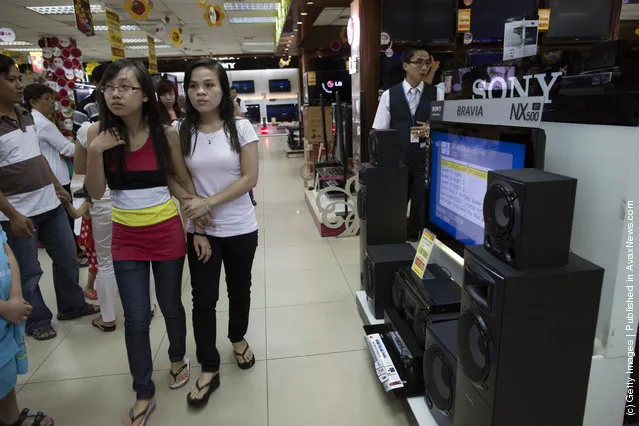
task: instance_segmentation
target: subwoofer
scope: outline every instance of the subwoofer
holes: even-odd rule
[[[457,365],[458,361],[457,330],[457,321],[448,321],[450,322],[435,323],[425,326],[425,334],[426,338],[423,362],[423,369],[425,388],[425,399],[431,414],[439,426],[453,426],[453,421]]]
[[[569,251],[577,183],[576,179],[562,176],[535,169],[515,169],[503,171],[488,171],[488,186],[483,205],[485,228],[484,245],[491,253],[518,269],[544,268],[563,266],[567,264]]]
[[[372,129],[369,136],[369,148],[370,160],[373,165],[380,167],[398,167],[400,164],[400,148],[401,144],[399,138],[399,131],[392,129],[382,130]]]
[[[459,353],[454,422],[454,426],[554,426],[581,425],[583,420],[603,276],[603,269],[571,253],[564,267],[522,271],[515,269],[494,256],[482,246],[466,248],[464,259],[464,277],[461,312],[458,323],[457,334]]]

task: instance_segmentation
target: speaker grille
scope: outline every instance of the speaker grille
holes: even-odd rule
[[[491,358],[490,351],[490,333],[482,320],[477,316],[467,311],[462,313],[459,319],[458,327],[459,360],[465,376],[476,385],[480,387],[485,387],[485,382],[489,375],[490,371]]]
[[[435,407],[441,411],[449,415],[452,413],[455,397],[454,387],[455,385],[455,372],[448,363],[444,354],[443,355],[436,345],[431,345],[426,348],[424,355],[423,369],[424,381],[426,388],[426,392]]]

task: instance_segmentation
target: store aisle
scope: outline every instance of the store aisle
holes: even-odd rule
[[[188,411],[185,399],[189,387],[175,391],[168,390],[168,343],[162,317],[154,319],[151,326],[151,340],[155,355],[155,373],[157,408],[150,421],[151,426],[210,424],[236,426],[402,426],[410,424],[402,405],[384,393],[371,365],[353,295],[359,288],[358,239],[321,239],[304,202],[299,170],[304,160],[285,156],[285,138],[276,136],[261,140],[260,180],[255,192],[260,238],[253,270],[252,309],[247,339],[256,353],[257,363],[253,369],[243,372],[235,365],[230,343],[226,339],[228,301],[222,298],[218,304],[218,342],[222,357],[221,388],[213,394],[206,409],[200,412]],[[123,321],[120,314],[117,331],[109,334],[101,333],[91,326],[89,318],[61,324],[53,320],[59,337],[46,343],[28,340],[30,375],[19,377],[19,404],[54,416],[57,424],[64,426],[115,426],[134,399],[125,351]],[[42,250],[39,256],[45,273],[41,282],[44,297],[53,311],[55,306],[50,260]],[[188,315],[191,308],[189,274],[185,267],[183,299]],[[187,355],[195,360],[195,348],[189,314]],[[193,381],[199,373],[197,366],[192,372]],[[82,269],[81,280],[86,280],[86,269]],[[221,296],[225,294],[225,285],[222,281]]]

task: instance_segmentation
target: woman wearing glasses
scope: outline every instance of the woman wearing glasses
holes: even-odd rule
[[[149,331],[151,312],[149,297],[149,269],[153,267],[158,302],[165,319],[169,343],[169,356],[171,363],[169,387],[175,390],[189,381],[189,361],[185,357],[186,323],[184,307],[181,302],[182,271],[186,249],[184,236],[177,208],[171,197],[169,185],[176,196],[184,195],[180,185],[191,191],[193,186],[180,151],[178,136],[174,129],[164,126],[161,120],[151,78],[145,68],[135,61],[122,60],[109,65],[104,74],[97,97],[100,113],[100,122],[92,125],[88,132],[87,174],[85,186],[93,199],[101,199],[108,182],[112,205],[112,259],[125,315],[125,336],[130,369],[138,400],[122,424],[129,426],[145,425],[155,406],[154,398],[155,388],[151,378],[153,367]]]

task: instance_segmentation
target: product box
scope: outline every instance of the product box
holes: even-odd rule
[[[326,156],[326,152],[322,150],[323,146],[323,142],[311,143],[305,136],[304,141],[304,145],[305,161],[307,162],[314,163],[320,161],[320,152],[321,150],[322,161],[324,161]],[[329,158],[332,158],[333,145],[332,141],[328,141]]]
[[[312,143],[318,143],[323,142],[321,111],[321,107],[317,106],[304,106],[302,112],[303,116],[304,134],[305,138],[309,140]],[[327,140],[332,142],[332,107],[328,105],[325,109],[325,124]]]

